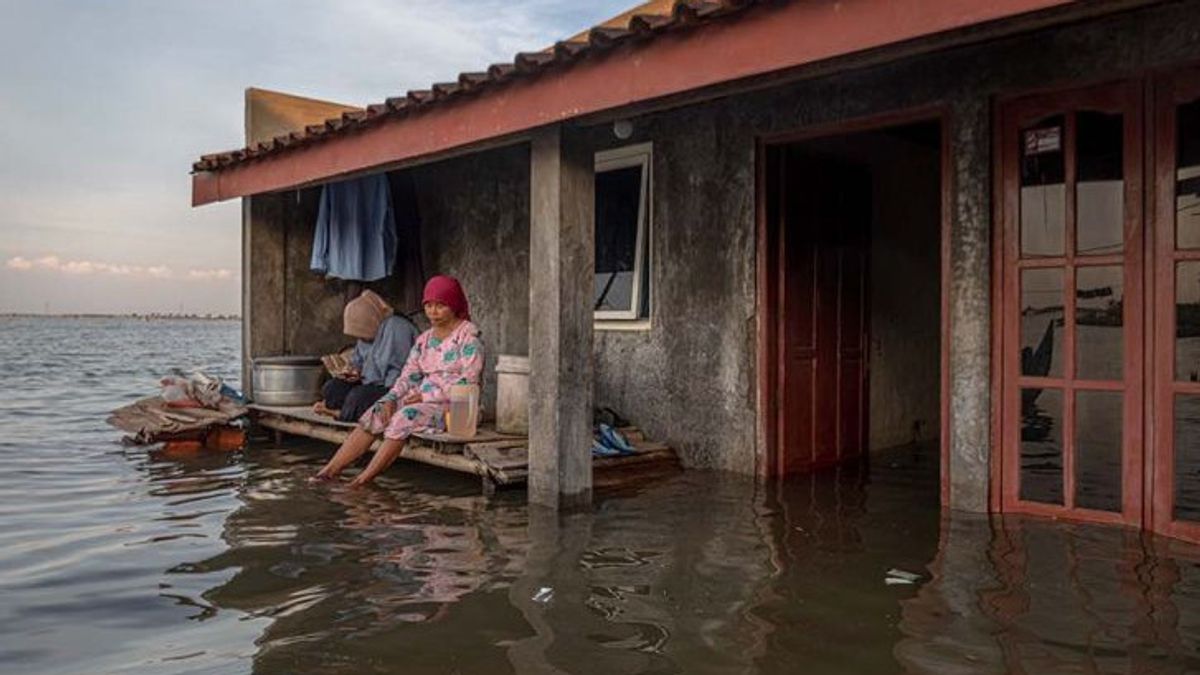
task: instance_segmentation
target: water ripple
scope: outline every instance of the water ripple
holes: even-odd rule
[[[236,323],[0,319],[0,363],[22,365],[7,381],[13,394],[0,401],[5,477],[0,490],[0,671],[73,673],[248,672],[514,672],[653,673],[848,672],[1192,672],[1200,668],[1200,549],[1129,531],[1019,519],[944,517],[938,506],[937,449],[917,448],[877,456],[876,461],[765,486],[737,476],[691,471],[620,496],[602,496],[590,512],[556,515],[527,509],[520,491],[482,498],[475,480],[401,463],[381,478],[377,490],[349,491],[341,484],[313,489],[305,481],[330,448],[320,443],[254,444],[244,452],[172,456],[156,448],[126,447],[102,420],[109,410],[153,391],[157,378],[173,366],[203,367],[236,383],[240,334]],[[913,586],[887,586],[883,579],[892,567],[916,572],[922,579]],[[55,344],[55,359],[47,359],[36,346]]]

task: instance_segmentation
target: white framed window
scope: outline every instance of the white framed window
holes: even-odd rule
[[[595,157],[595,236],[594,318],[598,322],[637,322],[649,319],[650,261],[649,257],[652,144],[645,143],[597,153]]]

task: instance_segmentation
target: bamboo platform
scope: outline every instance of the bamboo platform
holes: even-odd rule
[[[528,476],[528,437],[501,433],[489,425],[483,425],[474,437],[462,438],[443,433],[418,434],[410,438],[399,458],[480,477],[485,494],[492,494],[498,487],[524,485]],[[633,426],[620,429],[637,452],[629,455],[593,459],[593,483],[596,488],[620,487],[627,484],[680,471],[681,467],[674,451],[665,445],[648,441],[640,430]],[[250,415],[258,425],[276,432],[279,441],[285,433],[340,444],[356,425],[316,414],[307,406],[269,406],[249,404]]]

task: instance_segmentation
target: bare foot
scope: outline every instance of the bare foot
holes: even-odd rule
[[[317,403],[313,404],[312,411],[316,414],[324,416],[336,418],[340,411],[327,407],[323,401],[318,401]]]
[[[349,482],[348,487],[351,489],[358,489],[366,487],[372,484],[371,478],[364,479],[363,475],[361,473]]]
[[[309,478],[307,482],[310,484],[317,484],[332,481],[336,479],[337,475],[332,473],[328,473],[323,469]]]

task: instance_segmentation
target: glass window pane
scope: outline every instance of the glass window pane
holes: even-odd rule
[[[1020,500],[1063,505],[1063,457],[1062,436],[1063,396],[1061,390],[1026,388],[1021,390],[1022,406],[1019,494]]]
[[[1175,416],[1174,451],[1175,486],[1174,519],[1200,522],[1200,396],[1181,395],[1176,397],[1174,412]]]
[[[1122,380],[1124,375],[1123,308],[1123,289],[1122,268],[1118,266],[1088,267],[1077,268],[1076,293],[1076,377],[1082,379]]]
[[[1119,392],[1077,391],[1076,396],[1075,422],[1076,426],[1075,447],[1075,506],[1083,508],[1117,512],[1122,511],[1122,447],[1123,395]]]
[[[1062,328],[1064,320],[1063,281],[1063,270],[1059,268],[1046,269],[1028,269],[1021,272],[1021,374],[1027,376],[1062,377]]]
[[[1065,168],[1063,148],[1065,128],[1063,116],[1058,115],[1021,130],[1021,171],[1020,208],[1021,252],[1023,257],[1058,256],[1065,254]]]
[[[1175,342],[1176,378],[1181,381],[1200,381],[1200,262],[1180,262],[1176,268],[1176,338]]]
[[[1076,210],[1077,253],[1081,255],[1114,253],[1123,250],[1124,214],[1123,143],[1123,115],[1088,111],[1080,111],[1076,118],[1077,195]]]
[[[1200,101],[1195,101],[1177,108],[1177,157],[1176,210],[1177,246],[1181,249],[1191,249],[1200,248]]]
[[[594,309],[598,311],[630,311],[640,305],[640,298],[633,298],[636,266],[640,205],[642,190],[642,166],[633,166],[597,173],[595,177],[595,254]]]

